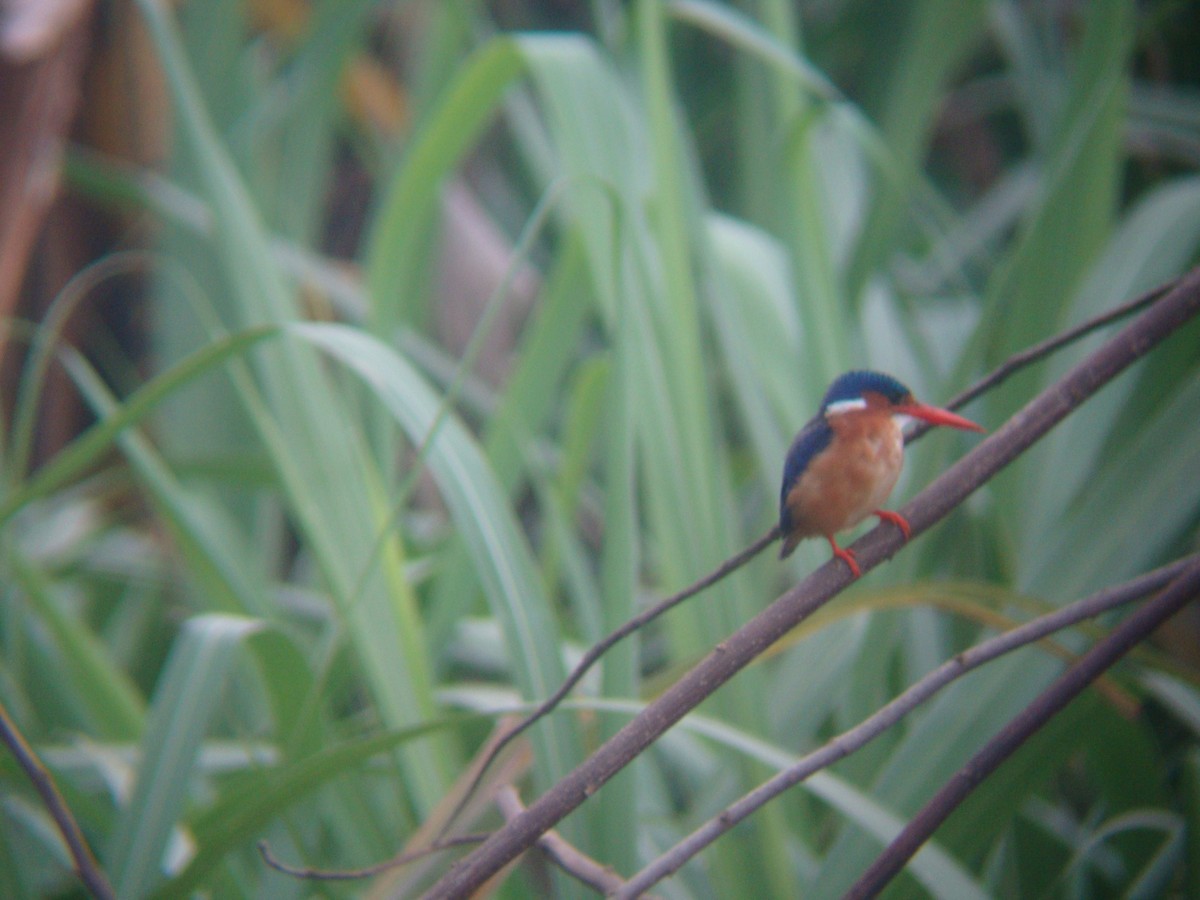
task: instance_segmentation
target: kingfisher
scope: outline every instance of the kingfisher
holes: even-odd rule
[[[892,376],[872,371],[850,371],[836,378],[827,390],[818,414],[801,429],[792,443],[785,462],[781,489],[779,531],[783,541],[779,558],[788,557],[803,538],[825,536],[835,556],[846,563],[856,579],[862,573],[853,551],[839,547],[834,534],[855,526],[871,514],[898,527],[906,540],[912,535],[908,521],[898,513],[880,508],[894,488],[902,467],[904,442],[902,426],[906,418],[920,419],[935,425],[982,432],[984,428],[947,410],[918,403],[910,390]]]

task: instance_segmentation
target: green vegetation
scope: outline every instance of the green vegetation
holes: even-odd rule
[[[120,897],[360,895],[364,881],[309,885],[264,866],[256,842],[297,866],[366,867],[424,839],[498,716],[551,694],[584,648],[646,605],[707,572],[771,527],[786,446],[837,372],[865,365],[897,374],[924,400],[940,403],[1015,352],[1180,274],[1196,260],[1200,236],[1200,94],[1183,62],[1200,31],[1186,5],[1102,0],[1076,5],[926,1],[793,4],[790,0],[593,0],[565,32],[536,2],[507,3],[503,21],[484,3],[315,1],[297,40],[252,25],[241,3],[137,4],[168,85],[176,130],[169,168],[154,176],[77,152],[67,184],[102,204],[149,213],[156,228],[152,250],[116,254],[81,272],[37,333],[3,445],[0,701],[54,776]],[[735,799],[1006,620],[1021,621],[1189,552],[1200,520],[1200,328],[1193,324],[1097,396],[932,532],[854,586],[818,621],[738,677],[564,823],[563,837],[626,876]],[[1197,660],[1146,647],[1058,718],[956,812],[915,867],[891,885],[895,896],[1143,896],[1200,890],[1200,671]],[[1034,696],[1111,621],[1009,655],[954,684],[876,742],[757,813],[661,886],[664,896],[838,897],[881,850],[881,841]],[[612,651],[570,704],[530,730],[532,761],[518,783],[526,802],[558,780],[651,695],[828,556],[815,540],[781,565],[770,552]],[[70,859],[24,772],[0,753],[0,896],[39,896],[71,889]],[[508,258],[474,306],[474,337],[457,346],[444,339],[445,269],[467,267],[473,250],[441,228],[445,186],[464,171],[507,242]],[[65,350],[55,330],[103,277],[144,267],[152,375],[138,378],[130,359]],[[348,69],[400,28],[408,120],[396,134],[351,114],[342,90]],[[65,366],[97,422],[57,456],[32,469],[34,409],[53,358]],[[964,411],[992,430],[1094,346],[1095,336],[1024,372]],[[894,507],[965,451],[976,438],[939,432],[913,446]],[[372,185],[365,223],[332,217],[339,173],[350,167]],[[522,868],[498,890],[504,896],[587,893],[562,874]],[[377,878],[378,890],[416,891],[443,871],[456,850]],[[351,272],[326,254],[329,235],[361,225]],[[502,377],[477,365],[497,339],[511,355]],[[499,815],[481,803],[462,830],[495,828]],[[534,285],[527,311],[509,293],[515,282]]]

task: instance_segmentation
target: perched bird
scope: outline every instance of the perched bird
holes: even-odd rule
[[[898,526],[908,540],[912,530],[901,515],[880,508],[894,487],[902,467],[904,442],[901,428],[904,417],[919,418],[932,424],[984,432],[979,425],[946,410],[917,403],[909,389],[889,375],[868,371],[852,371],[837,377],[828,389],[818,414],[801,429],[790,447],[785,464],[781,488],[779,529],[783,542],[779,558],[787,557],[801,540],[815,536],[826,537],[835,556],[845,561],[856,578],[862,574],[852,551],[839,547],[834,534],[854,526],[871,514]]]

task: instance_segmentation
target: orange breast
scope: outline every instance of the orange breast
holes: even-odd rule
[[[786,502],[794,525],[792,536],[795,540],[811,536],[829,536],[854,526],[884,504],[896,483],[903,462],[903,442],[901,430],[890,414],[873,410],[830,416],[829,423],[835,434],[828,448],[816,456],[788,494]]]

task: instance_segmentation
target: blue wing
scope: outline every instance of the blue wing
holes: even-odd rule
[[[784,467],[780,498],[780,533],[786,537],[793,529],[793,525],[786,501],[789,493],[816,455],[823,451],[830,443],[833,437],[833,431],[823,416],[819,415],[807,423],[795,437],[787,455]]]

